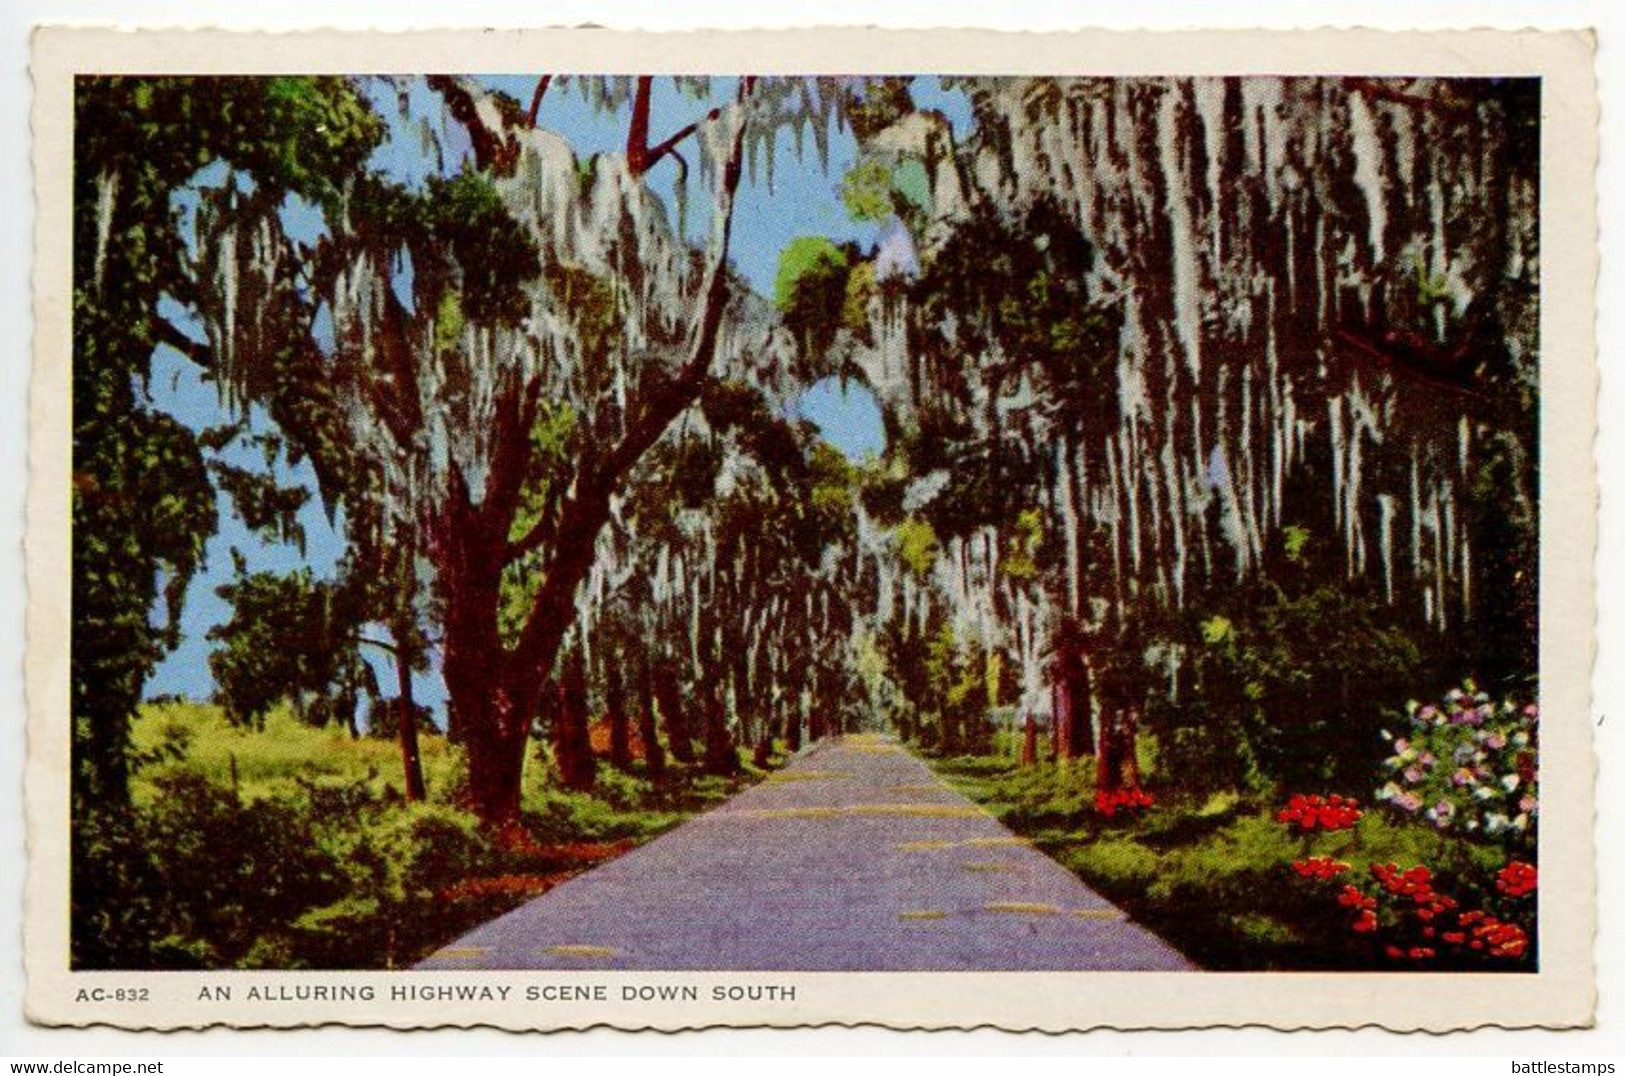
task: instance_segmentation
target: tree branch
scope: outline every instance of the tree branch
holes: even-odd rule
[[[641,175],[648,168],[648,138],[653,78],[649,76],[638,76],[631,117],[629,122],[626,143],[626,154],[630,170],[634,176]]]
[[[558,521],[554,551],[514,652],[518,667],[544,676],[549,670],[538,668],[552,653],[567,626],[576,588],[591,566],[595,542],[610,514],[610,498],[617,483],[656,441],[668,425],[697,398],[716,348],[720,326],[729,296],[727,265],[734,206],[743,166],[743,143],[746,123],[743,117],[734,133],[718,191],[716,237],[702,313],[690,356],[674,379],[657,391],[655,398],[635,408],[637,416],[621,440],[606,455],[600,465],[583,467],[572,495],[566,499]],[[742,108],[754,85],[754,78],[742,78],[737,99]]]
[[[1471,106],[1423,96],[1395,88],[1378,79],[1349,77],[1342,80],[1347,88],[1381,100],[1415,109],[1442,113],[1459,117],[1472,115],[1474,110]]]
[[[205,368],[212,368],[214,364],[214,356],[212,350],[206,345],[193,340],[166,318],[154,314],[150,319],[150,323],[158,342],[172,348],[196,364]]]
[[[533,128],[536,126],[540,107],[553,77],[552,75],[542,75],[538,79],[526,117],[527,125]]]
[[[702,124],[717,120],[721,115],[721,108],[712,108],[700,118],[686,125],[654,146],[649,145],[649,129],[653,78],[640,75],[627,135],[626,152],[629,166],[634,176],[642,175],[665,157],[676,153],[676,147],[699,130]]]
[[[357,635],[356,642],[361,645],[370,645],[393,655],[399,653],[399,649],[395,644],[364,635]]]
[[[703,123],[714,121],[720,117],[721,112],[720,108],[713,108],[700,119],[688,124],[657,145],[647,150],[645,165],[645,169],[651,167],[667,155],[675,154],[676,148],[681,142],[694,134]]]

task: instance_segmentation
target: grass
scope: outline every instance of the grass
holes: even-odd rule
[[[302,782],[327,779],[365,784],[376,793],[391,789],[398,795],[405,795],[400,749],[394,740],[367,736],[355,738],[337,726],[314,728],[299,722],[286,707],[268,714],[263,731],[231,724],[218,707],[202,703],[178,702],[145,707],[131,730],[135,752],[162,760],[141,769],[132,790],[138,802],[149,802],[159,777],[181,771],[200,774],[218,783],[235,787],[244,798],[253,800],[298,794]],[[444,801],[461,763],[459,754],[442,736],[426,735],[420,738],[420,755],[431,798]]]
[[[1426,825],[1401,822],[1373,809],[1349,832],[1318,837],[1312,848],[1274,819],[1275,805],[1231,791],[1187,795],[1152,785],[1158,803],[1140,818],[1103,819],[1093,810],[1094,784],[1091,762],[1046,763],[1024,768],[1008,756],[978,756],[934,760],[937,773],[1201,966],[1217,970],[1312,970],[1371,966],[1367,950],[1347,944],[1346,915],[1300,882],[1289,865],[1307,854],[1332,854],[1353,864],[1360,876],[1369,862],[1428,863],[1446,877],[1486,877],[1502,862],[1500,851],[1446,838]]]

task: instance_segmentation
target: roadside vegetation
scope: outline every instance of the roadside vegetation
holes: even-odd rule
[[[994,754],[937,759],[935,766],[951,783],[1205,968],[1216,970],[1359,970],[1413,966],[1448,969],[1533,971],[1537,881],[1531,829],[1538,807],[1537,786],[1528,768],[1536,713],[1489,703],[1486,696],[1455,691],[1443,705],[1417,707],[1399,722],[1382,769],[1389,778],[1369,797],[1310,792],[1283,798],[1260,789],[1191,790],[1164,766],[1153,737],[1140,740],[1139,761],[1146,806],[1112,811],[1097,793],[1094,759],[1021,762],[1019,743],[996,736]],[[1409,791],[1429,786],[1427,797]]]
[[[760,777],[763,771],[744,758],[735,776],[717,776],[671,761],[658,781],[650,780],[641,756],[622,769],[602,766],[588,792],[562,788],[547,747],[536,741],[519,823],[494,841],[463,803],[466,769],[462,749],[436,734],[422,737],[421,758],[429,797],[409,803],[394,740],[301,723],[286,706],[270,711],[261,729],[232,724],[214,705],[179,702],[144,706],[132,729],[137,758],[130,809],[116,818],[101,815],[77,835],[89,846],[79,861],[107,875],[79,881],[122,898],[99,905],[93,928],[75,934],[77,966],[183,968],[392,968],[409,966],[458,934],[674,827]]]

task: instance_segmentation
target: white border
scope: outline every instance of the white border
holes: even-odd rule
[[[1094,24],[1186,25],[1197,23],[1296,25],[1322,23],[1377,25],[1603,25],[1602,67],[1605,100],[1613,95],[1607,77],[1610,27],[1621,25],[1612,8],[1600,3],[1478,4],[1412,2],[1400,4],[1248,4],[1222,14],[1199,2],[1133,6],[1030,4],[1020,17],[950,0],[892,6],[884,15],[869,7],[835,0],[819,5],[818,17],[830,21],[898,21],[920,25],[977,22],[1032,28]],[[448,16],[443,6],[422,2],[394,5],[387,19],[381,10],[342,0],[231,12],[194,3],[51,4],[27,0],[7,10],[5,126],[0,144],[5,170],[0,176],[11,212],[0,216],[5,257],[0,259],[0,310],[15,342],[26,334],[28,222],[27,138],[18,118],[27,102],[23,32],[29,21],[137,21],[150,25],[183,25],[198,21],[237,26],[354,25],[433,25]],[[15,955],[16,871],[21,848],[15,812],[0,811],[0,976],[0,1041],[5,1050],[21,1044],[59,1054],[97,1044],[129,1053],[223,1052],[236,1044],[255,1054],[270,1047],[331,1052],[369,1044],[386,1047],[401,1040],[368,1032],[174,1037],[136,1039],[110,1032],[47,1035],[15,1024],[19,991]],[[1600,951],[1603,955],[1602,1031],[1567,1034],[1480,1032],[1470,1044],[1366,1033],[1340,1033],[1280,1038],[1256,1031],[1134,1037],[1133,1048],[1311,1050],[1338,1048],[1400,1053],[1541,1051],[1545,1053],[1614,1052],[1623,1041],[1611,1018],[1621,977],[1607,959],[1608,924],[1605,917]],[[0,529],[0,626],[0,712],[20,713],[21,574],[16,555],[23,468],[19,437],[0,437],[0,482],[6,493]],[[805,8],[734,10],[722,4],[685,4],[681,10],[603,3],[552,6],[545,17],[552,22],[592,21],[622,25],[786,25],[804,19]],[[858,1031],[847,1035],[729,1033],[727,1039],[816,1053],[838,1041],[906,1049],[900,1036]],[[1603,907],[1620,888],[1609,836],[1621,799],[1601,786]],[[538,20],[534,5],[463,4],[455,13],[459,21],[521,24]],[[11,722],[0,740],[0,775],[14,795],[21,722]],[[0,431],[22,428],[21,380],[13,377],[0,390]],[[1617,510],[1606,502],[1602,559],[1606,595],[1616,582],[1618,557],[1610,541],[1617,528]],[[1606,619],[1600,633],[1605,650],[1596,679],[1600,699],[1611,698],[1618,685]],[[1619,185],[1606,171],[1606,148],[1617,135],[1621,106],[1606,106],[1604,221]],[[1126,1040],[1109,1032],[1071,1039],[1068,1049],[1113,1052],[1126,1048]],[[1605,418],[1600,441],[1605,462],[1621,442]],[[646,1038],[634,1050],[672,1051],[673,1043]],[[1020,1039],[1024,1048],[1048,1053],[1057,1040]],[[1010,1046],[1009,1037],[974,1035],[982,1045]],[[511,1038],[482,1036],[484,1046],[513,1045]],[[1609,302],[1603,300],[1603,340],[1609,339]],[[416,1036],[415,1053],[442,1048]],[[1598,737],[1605,759],[1611,743],[1606,725]],[[459,1052],[472,1040],[465,1036],[445,1045]],[[558,1050],[580,1038],[544,1040]],[[956,1035],[956,1053],[968,1043]]]

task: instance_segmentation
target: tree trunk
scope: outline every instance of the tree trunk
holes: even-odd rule
[[[553,738],[555,757],[561,780],[567,788],[577,791],[591,791],[596,780],[596,763],[591,749],[585,676],[580,650],[575,648],[566,660],[565,670],[558,691],[557,704],[554,715]]]
[[[655,715],[655,705],[652,670],[649,661],[641,661],[638,668],[637,705],[639,736],[642,742],[645,771],[650,780],[660,780],[665,774],[665,753],[659,741]]]
[[[755,700],[752,695],[747,648],[741,644],[736,646],[731,668],[734,708],[742,743],[751,743],[755,738],[756,727],[764,722],[764,715],[758,712]]]
[[[412,670],[416,656],[414,648],[408,643],[411,628],[403,623],[398,623],[395,630],[396,660],[399,688],[397,702],[397,733],[403,763],[405,794],[408,801],[419,802],[426,798],[426,788],[422,770],[417,731],[416,710],[412,679]]]
[[[1032,713],[1027,713],[1023,720],[1023,743],[1021,759],[1021,765],[1025,768],[1035,766],[1037,759],[1037,723]]]
[[[1068,684],[1068,708],[1070,716],[1067,739],[1062,743],[1063,757],[1070,759],[1081,758],[1089,753],[1091,747],[1093,719],[1093,691],[1091,667],[1087,653],[1079,653],[1071,671],[1073,675]]]
[[[687,358],[669,379],[627,403],[628,421],[619,439],[579,463],[572,491],[557,511],[516,540],[512,537],[530,452],[539,380],[517,389],[494,427],[498,443],[483,488],[477,497],[454,468],[445,509],[426,521],[427,553],[435,563],[444,609],[445,673],[452,714],[451,733],[468,746],[471,805],[489,827],[517,821],[526,745],[545,679],[555,665],[573,615],[575,592],[592,567],[597,538],[610,518],[610,502],[617,487],[674,420],[700,396],[715,352],[729,296],[728,261],[734,203],[743,168],[744,124],[736,125],[718,180],[715,236]],[[584,691],[564,691],[555,721],[555,744],[566,784],[591,787],[593,764],[586,727]],[[497,627],[504,567],[541,548],[549,551],[537,570],[543,581],[512,647],[506,645]],[[740,80],[738,99],[743,105],[755,80]],[[644,168],[666,150],[666,143],[644,154]]]
[[[753,753],[753,764],[758,769],[766,769],[770,760],[772,748],[772,738],[770,730],[764,726],[761,731],[756,742]]]
[[[1092,736],[1092,679],[1088,654],[1080,649],[1066,648],[1058,656],[1054,672],[1054,691],[1058,757],[1064,760],[1074,760],[1090,753]]]
[[[469,785],[468,798],[470,808],[486,825],[501,830],[518,823],[521,807],[521,779],[524,756],[525,736],[515,737],[504,728],[509,723],[502,713],[500,703],[494,699],[487,704],[489,715],[469,721],[465,727],[464,742],[468,764]]]
[[[684,765],[689,765],[695,762],[691,731],[683,705],[680,687],[675,668],[668,664],[661,669],[661,675],[654,688],[661,716],[665,724],[668,746],[673,758]]]
[[[720,683],[714,680],[702,690],[702,703],[705,707],[704,768],[707,773],[726,776],[737,774],[740,768],[738,752],[727,725],[727,714]]]
[[[791,754],[798,752],[802,745],[802,709],[804,704],[803,700],[799,699],[794,703],[788,706],[786,710],[784,735],[786,751]]]
[[[630,719],[627,708],[621,667],[618,662],[618,655],[606,654],[603,666],[605,693],[605,704],[608,711],[610,761],[612,766],[624,772],[630,769],[632,758],[630,739]]]

